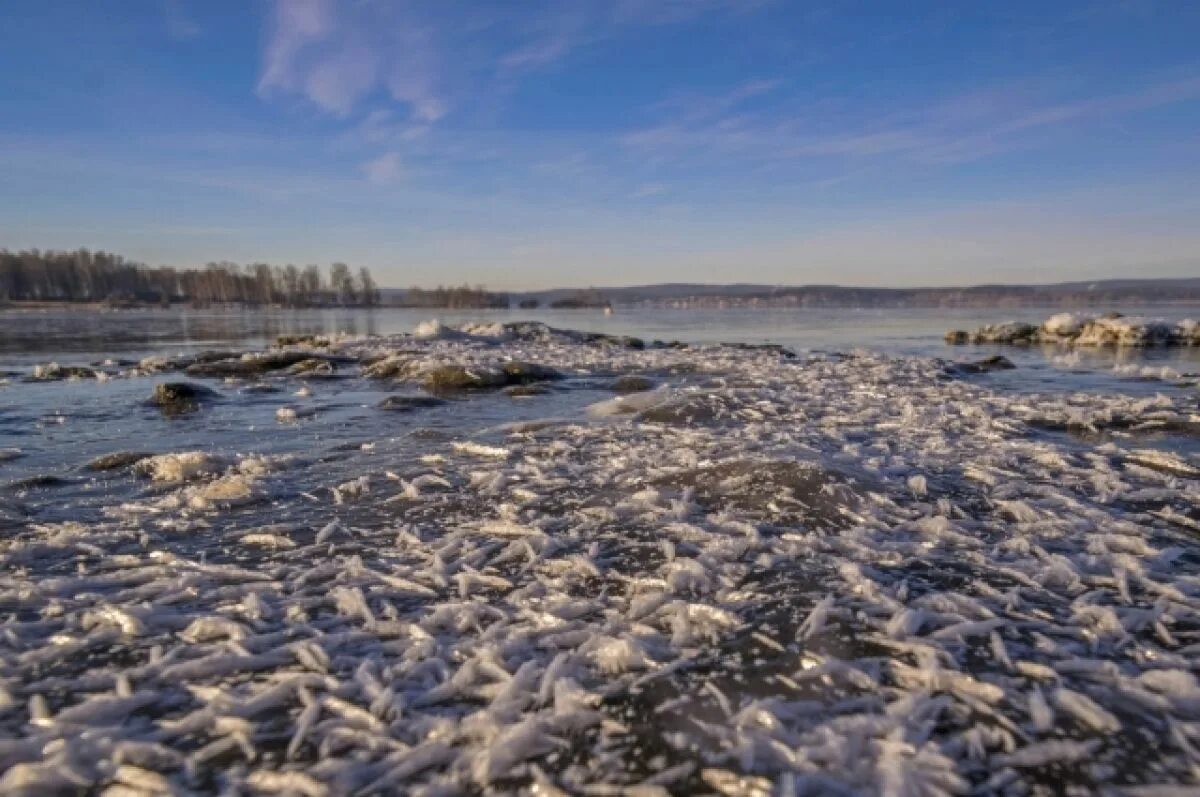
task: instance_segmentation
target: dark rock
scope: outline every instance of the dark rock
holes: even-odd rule
[[[470,368],[458,365],[448,365],[438,367],[426,373],[422,382],[423,387],[430,392],[449,392],[486,389],[498,389],[510,383],[505,373],[497,370],[482,368]]]
[[[363,362],[362,375],[367,378],[378,379],[392,379],[410,376],[415,368],[414,360],[406,354],[397,354],[370,359]]]
[[[297,346],[301,345],[317,347],[329,346],[330,342],[329,337],[313,334],[281,334],[276,337],[275,344],[278,347]]]
[[[641,350],[645,348],[645,342],[641,338],[625,335],[614,335],[603,333],[583,333],[585,342],[595,345],[602,345]]]
[[[333,362],[325,359],[310,357],[294,364],[285,370],[288,375],[315,377],[327,377],[335,375],[336,367]]]
[[[425,373],[421,385],[427,390],[434,393],[495,389],[516,385],[524,385],[561,379],[565,376],[554,368],[533,363],[514,361],[502,364],[499,368],[473,367],[458,365],[447,365],[438,367]]]
[[[796,357],[796,353],[781,344],[763,343],[749,343],[740,342],[736,343],[726,343],[722,344],[724,347],[748,351],[764,351],[776,353],[785,358],[792,359]]]
[[[36,489],[63,486],[69,483],[66,479],[54,474],[37,474],[10,482],[3,486],[5,490],[13,492],[20,492],[32,489]]]
[[[247,357],[235,357],[208,361],[198,360],[184,370],[190,376],[210,377],[251,377],[285,369],[313,358],[310,352],[275,352]]]
[[[503,392],[507,395],[515,398],[536,396],[550,394],[552,391],[547,385],[538,383],[512,385],[504,388]]]
[[[226,360],[239,358],[240,354],[236,351],[222,350],[208,350],[197,353],[190,358],[190,363],[211,363]]]
[[[109,471],[126,468],[152,455],[148,453],[128,451],[119,451],[97,457],[87,463],[86,468],[95,471]]]
[[[386,397],[378,406],[380,409],[397,412],[408,412],[440,406],[448,403],[446,400],[432,396],[424,395],[395,395]]]
[[[180,412],[196,409],[201,403],[218,398],[219,394],[201,385],[185,382],[169,382],[156,385],[150,401],[165,411]]]
[[[615,393],[624,394],[643,392],[651,390],[656,386],[655,382],[647,377],[636,375],[627,375],[618,378],[612,383],[611,388]]]
[[[1015,369],[1016,365],[1007,358],[1000,355],[996,355],[974,362],[957,363],[951,368],[961,373],[986,373],[1001,370],[1008,370]]]
[[[565,376],[554,368],[533,363],[518,361],[503,363],[502,370],[509,384],[526,384],[536,382],[560,380]]]
[[[1035,342],[1039,339],[1040,327],[1032,324],[1021,322],[1008,322],[1004,323],[984,326],[975,331],[970,337],[970,343],[981,344],[1028,345]]]
[[[970,334],[965,330],[958,329],[948,331],[944,337],[945,343],[952,345],[964,345],[970,343]]]

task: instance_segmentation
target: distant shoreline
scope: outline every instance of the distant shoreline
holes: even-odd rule
[[[1108,310],[1125,306],[1144,307],[1188,307],[1200,305],[1200,297],[1166,298],[1125,297],[1083,302],[1049,297],[1025,300],[854,303],[833,301],[823,302],[792,303],[731,297],[706,296],[689,299],[668,299],[613,302],[614,308],[680,311],[730,310],[793,311],[832,309],[855,311],[920,310],[992,310],[996,311],[1030,309],[1085,310]],[[595,314],[605,308],[594,306],[520,306],[515,302],[507,307],[475,307],[395,304],[361,305],[319,305],[299,306],[229,303],[205,305],[141,303],[124,303],[117,305],[94,301],[36,301],[0,301],[0,312],[29,313],[70,310],[105,313],[160,311],[164,313],[197,312],[357,311],[418,310],[433,312],[496,312],[547,311]]]

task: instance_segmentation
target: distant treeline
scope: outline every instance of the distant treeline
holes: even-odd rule
[[[579,290],[569,295],[549,301],[549,307],[556,309],[581,309],[610,307],[611,303],[604,294],[594,289]]]
[[[507,294],[489,292],[481,286],[473,286],[464,285],[457,287],[446,287],[440,286],[434,289],[409,288],[395,302],[401,306],[419,308],[457,308],[462,309],[505,308],[509,307],[509,298]]]
[[[379,290],[368,268],[359,268],[356,275],[344,262],[330,265],[327,277],[317,265],[281,266],[257,263],[244,266],[228,262],[209,263],[204,268],[186,269],[147,266],[107,252],[82,249],[73,252],[33,250],[14,252],[0,248],[0,301],[98,301],[166,304],[184,302],[200,304],[223,303],[270,304],[297,306],[352,305],[366,306],[379,304]]]

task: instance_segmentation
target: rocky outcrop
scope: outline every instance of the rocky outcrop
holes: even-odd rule
[[[1071,313],[1061,313],[1050,317],[1041,326],[1020,322],[1011,322],[983,326],[971,333],[964,330],[951,330],[945,334],[946,343],[954,345],[975,344],[1027,345],[1034,344],[1049,344],[1088,347],[1200,346],[1200,322],[1188,319],[1173,323],[1160,320],[1125,316],[1115,313],[1094,317]]]
[[[978,361],[955,363],[949,369],[952,373],[971,374],[987,373],[996,371],[1016,369],[1016,365],[1006,357],[999,355],[995,355]]]
[[[295,351],[283,351],[196,362],[188,366],[184,372],[191,376],[206,377],[252,377],[286,369],[301,363],[315,359],[311,352]]]
[[[441,406],[449,402],[444,399],[426,395],[393,395],[386,398],[377,406],[381,409],[394,412],[409,412]]]
[[[184,412],[196,409],[204,402],[218,398],[219,394],[201,385],[187,382],[167,382],[155,386],[150,402],[166,412]]]
[[[615,393],[622,394],[638,393],[652,390],[656,387],[656,383],[651,379],[647,377],[638,375],[626,375],[618,378],[612,383],[611,388]]]

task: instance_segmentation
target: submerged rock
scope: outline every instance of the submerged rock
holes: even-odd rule
[[[63,366],[55,362],[42,365],[35,365],[31,379],[35,381],[58,381],[70,379],[88,379],[97,377],[98,372],[92,368],[85,366]]]
[[[524,384],[514,385],[504,388],[503,392],[507,395],[515,398],[530,397],[549,394],[551,390],[547,385],[539,383]]]
[[[362,372],[365,377],[375,379],[400,378],[411,376],[414,368],[414,362],[413,358],[404,354],[396,354],[380,358],[366,364]]]
[[[282,423],[290,423],[315,416],[317,412],[317,408],[313,407],[301,407],[288,406],[278,408],[275,414],[276,420]]]
[[[396,412],[408,412],[441,406],[450,403],[443,399],[426,395],[394,395],[386,397],[378,406],[379,409]]]
[[[437,367],[425,373],[422,383],[423,387],[431,392],[449,392],[465,390],[497,389],[505,386],[508,382],[504,373],[497,370],[456,365],[446,365]]]
[[[796,353],[782,344],[736,342],[721,344],[723,347],[746,351],[762,351],[775,353],[786,359],[795,359]]]
[[[326,359],[309,357],[288,367],[285,372],[289,375],[311,377],[309,378],[330,377],[335,376],[336,368],[334,363]]]
[[[539,364],[521,361],[512,361],[504,364],[501,368],[509,384],[526,384],[534,382],[553,381],[564,379],[564,375],[556,369]]]
[[[152,456],[149,452],[119,451],[96,457],[87,463],[86,468],[93,471],[108,471],[126,468]]]
[[[282,370],[314,358],[311,353],[289,351],[247,355],[241,357],[218,359],[210,361],[197,361],[187,367],[184,372],[191,376],[212,377],[249,377]]]
[[[951,370],[960,373],[972,374],[1015,369],[1016,365],[1007,358],[1000,355],[994,355],[978,361],[957,363],[951,366]]]
[[[281,334],[276,337],[275,342],[276,347],[303,346],[322,347],[329,346],[331,341],[327,336],[312,334]]]
[[[510,361],[495,368],[458,365],[443,365],[424,372],[421,385],[427,390],[434,393],[494,389],[562,379],[564,375],[555,369],[538,364],[520,361]]]
[[[151,397],[151,403],[159,407],[165,412],[182,412],[197,409],[201,403],[218,398],[219,394],[208,388],[197,384],[185,382],[169,382],[157,385]]]
[[[711,394],[695,394],[667,400],[636,413],[635,419],[645,423],[658,423],[677,426],[705,425],[713,423],[729,415],[730,411],[726,404],[718,396]]]
[[[621,394],[637,393],[652,390],[656,387],[656,383],[651,379],[647,377],[636,375],[628,375],[617,378],[612,384],[611,389],[615,392]]]
[[[792,524],[799,523],[818,528],[845,528],[853,523],[852,512],[862,501],[845,476],[810,462],[735,460],[673,474],[654,480],[655,485],[693,491],[694,499],[708,510],[735,510]]]
[[[591,341],[630,349],[641,350],[645,349],[646,345],[643,339],[634,336],[622,335],[618,336],[602,334],[596,334]]]
[[[19,492],[34,489],[62,486],[68,484],[67,480],[55,474],[36,474],[7,483],[3,486],[6,491]]]

